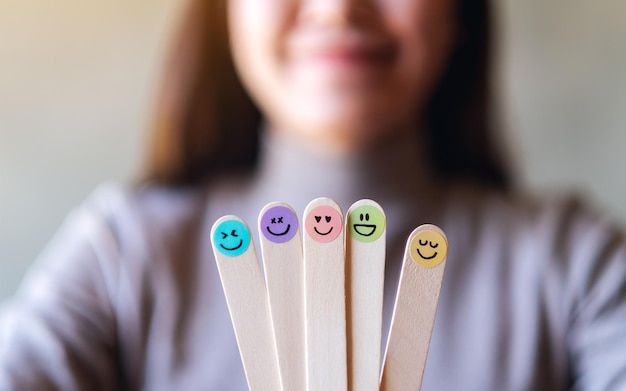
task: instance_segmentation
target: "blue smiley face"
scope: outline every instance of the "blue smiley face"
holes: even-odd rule
[[[251,240],[250,232],[249,231],[245,224],[237,220],[225,220],[215,230],[213,236],[213,242],[215,246],[222,254],[233,257],[243,254],[249,247]]]

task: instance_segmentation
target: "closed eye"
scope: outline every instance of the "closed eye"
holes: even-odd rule
[[[426,241],[419,240],[419,244],[422,246],[426,246],[428,243],[427,239]]]
[[[236,230],[232,230],[231,235],[231,236],[236,237],[238,237],[237,233],[236,235]]]
[[[439,244],[437,243],[433,244],[433,242],[430,242],[430,247],[433,248],[437,248]]]
[[[226,239],[224,238],[228,237],[228,234],[227,234],[223,232],[221,232],[221,233],[223,237],[221,238]]]

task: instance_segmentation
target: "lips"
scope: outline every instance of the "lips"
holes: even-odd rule
[[[379,36],[371,36],[353,33],[341,34],[317,34],[313,33],[297,36],[290,42],[289,51],[293,59],[310,63],[317,63],[329,65],[358,67],[369,66],[382,66],[390,64],[395,58],[397,50],[391,42]]]
[[[310,61],[314,61],[345,65],[383,65],[389,63],[391,58],[390,52],[382,48],[362,46],[352,46],[330,45],[310,52],[307,57]]]

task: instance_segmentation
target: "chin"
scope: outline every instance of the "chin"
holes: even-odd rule
[[[378,123],[382,119],[376,117],[388,116],[390,110],[385,110],[380,104],[380,100],[367,98],[362,95],[358,96],[334,95],[329,94],[315,99],[300,100],[298,104],[293,106],[290,112],[295,114],[294,120],[298,120],[304,124],[314,124],[318,127],[328,128],[351,129],[359,129],[368,124],[374,122]]]
[[[370,146],[388,138],[398,126],[399,119],[406,117],[401,98],[391,99],[390,94],[378,93],[338,93],[338,91],[314,94],[307,90],[308,94],[284,94],[291,99],[281,99],[281,110],[275,118],[277,123],[281,123],[286,127],[304,135],[307,139],[320,141],[341,148],[349,147]]]

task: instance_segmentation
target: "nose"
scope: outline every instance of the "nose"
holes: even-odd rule
[[[359,24],[371,14],[373,7],[372,0],[301,0],[301,3],[298,18],[300,23],[312,25],[328,27],[344,27]]]

